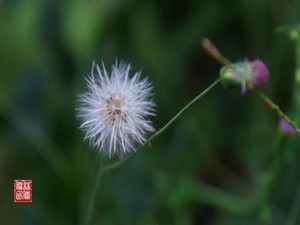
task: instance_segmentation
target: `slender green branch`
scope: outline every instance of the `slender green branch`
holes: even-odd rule
[[[259,96],[268,106],[270,108],[280,117],[284,118],[288,124],[290,124],[296,131],[300,136],[300,130],[295,122],[288,117],[280,108],[277,104],[276,104],[270,99],[261,91],[259,91],[255,89],[256,93],[258,93]]]
[[[208,93],[209,91],[219,83],[220,79],[218,79],[215,81],[202,92],[191,101],[176,114],[166,125],[151,136],[142,146],[137,149],[135,153],[139,152],[143,147],[149,143],[155,138],[162,134],[165,130],[175,122],[188,108],[198,100]],[[103,170],[106,171],[112,170],[120,166],[135,156],[137,154],[132,154],[123,160],[118,161],[111,164],[109,164],[106,166],[105,166]]]

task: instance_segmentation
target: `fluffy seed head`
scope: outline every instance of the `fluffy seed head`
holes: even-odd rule
[[[121,62],[115,62],[109,75],[102,64],[102,69],[94,63],[92,67],[91,75],[86,78],[87,86],[87,91],[79,96],[79,106],[77,109],[77,115],[81,122],[80,128],[85,132],[85,139],[89,140],[91,145],[110,157],[116,155],[121,157],[133,151],[137,144],[142,144],[145,140],[147,133],[154,131],[152,123],[147,117],[154,116],[154,111],[155,104],[152,99],[152,87],[147,79],[140,80],[140,72],[135,73],[131,78],[129,74],[131,66]]]

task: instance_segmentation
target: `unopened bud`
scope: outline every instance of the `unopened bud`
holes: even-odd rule
[[[279,123],[280,128],[283,133],[288,135],[295,134],[296,132],[295,128],[290,125],[284,118],[280,118]]]
[[[220,72],[220,76],[222,85],[226,88],[230,88],[241,87],[243,93],[246,92],[247,86],[248,85],[254,87],[258,87],[263,85],[267,83],[269,78],[269,72],[267,67],[261,60],[257,59],[253,61],[248,61],[235,63],[227,65],[221,68]]]
[[[261,60],[257,59],[251,62],[250,63],[252,74],[251,78],[252,84],[254,87],[258,87],[263,85],[267,83],[269,79],[269,71],[267,67]]]

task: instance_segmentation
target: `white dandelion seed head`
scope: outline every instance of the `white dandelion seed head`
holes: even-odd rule
[[[85,132],[85,139],[89,140],[91,145],[96,148],[101,152],[108,154],[110,158],[113,154],[121,157],[135,150],[136,144],[143,144],[148,133],[154,131],[152,123],[147,117],[155,115],[154,111],[155,104],[152,98],[152,87],[150,83],[147,79],[140,79],[141,72],[137,72],[132,77],[128,76],[131,68],[129,64],[121,63],[115,62],[109,75],[107,72],[103,63],[101,68],[93,62],[91,75],[86,78],[87,86],[87,91],[79,96],[79,106],[77,109],[77,115],[81,122],[80,128]]]

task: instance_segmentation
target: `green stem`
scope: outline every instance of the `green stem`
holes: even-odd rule
[[[100,181],[104,172],[103,160],[101,157],[101,160],[97,174],[95,183],[93,191],[89,201],[88,209],[86,219],[85,224],[88,225],[91,223],[91,220],[93,216],[96,199],[97,195],[97,191],[98,191],[100,185]]]
[[[137,149],[135,153],[139,152],[143,147],[149,143],[155,138],[162,134],[165,130],[175,122],[188,108],[198,100],[208,93],[208,92],[220,82],[220,80],[219,78],[215,81],[202,92],[191,101],[176,114],[166,125],[151,136],[142,146]],[[106,171],[112,170],[120,166],[134,157],[137,154],[132,154],[123,160],[115,162],[106,166],[105,166],[103,170]]]
[[[295,200],[292,206],[289,214],[286,221],[285,225],[295,225],[297,224],[297,220],[299,216],[300,212],[300,187],[299,185],[297,192],[295,199]]]

